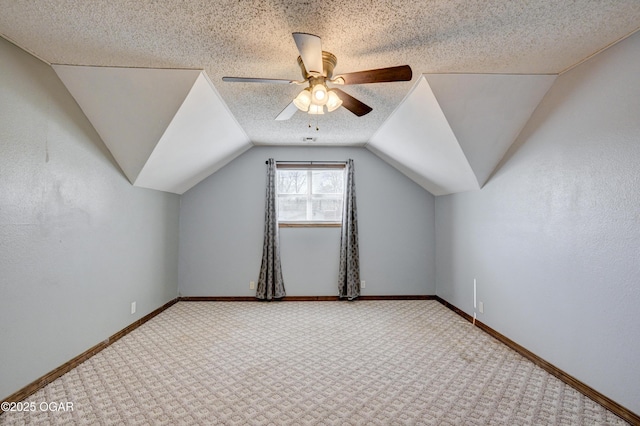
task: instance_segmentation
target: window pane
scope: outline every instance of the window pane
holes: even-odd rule
[[[344,178],[344,169],[321,169],[312,171],[312,194],[340,194],[343,192],[344,184],[343,182]]]
[[[278,200],[278,219],[281,221],[307,221],[307,201],[306,196],[279,195]]]
[[[277,190],[278,194],[307,194],[307,170],[279,170],[277,171],[278,183],[277,181],[278,186]]]
[[[330,221],[337,222],[341,221],[342,215],[342,194],[338,196],[314,196],[312,199],[312,216],[311,220],[318,221]]]
[[[341,223],[345,175],[344,168],[330,168],[306,167],[294,168],[284,167],[277,170],[278,216],[278,220],[282,222],[326,223],[328,222]]]

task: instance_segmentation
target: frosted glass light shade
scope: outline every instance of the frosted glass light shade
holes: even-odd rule
[[[328,93],[328,97],[327,104],[326,104],[328,112],[331,112],[335,110],[341,106],[343,102],[339,97],[334,91],[329,91]]]
[[[317,115],[324,114],[324,109],[323,105],[319,105],[311,104],[307,113]]]
[[[324,105],[327,103],[328,97],[327,89],[325,85],[320,83],[313,86],[311,94],[312,94],[312,98],[311,103],[317,105]]]
[[[300,92],[293,101],[294,105],[300,110],[306,112],[308,111],[311,104],[311,94],[308,88]]]

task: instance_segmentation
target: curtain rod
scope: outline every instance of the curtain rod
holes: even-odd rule
[[[276,164],[280,163],[299,164],[347,164],[347,161],[276,161]],[[266,163],[264,164],[268,164],[268,160],[264,162]]]

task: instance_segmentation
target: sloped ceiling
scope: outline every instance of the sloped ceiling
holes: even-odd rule
[[[204,72],[196,70],[178,70],[54,65],[53,68],[81,107],[131,183],[137,186],[181,194],[195,185],[251,146],[247,137],[219,97]]]
[[[412,91],[370,141],[367,147],[433,194],[440,195],[477,189],[482,187],[516,138],[555,79],[556,75],[444,74],[422,75]]]
[[[508,75],[558,75],[640,28],[640,3],[636,0],[599,0],[506,2],[502,0],[465,0],[395,1],[331,0],[305,3],[295,0],[251,0],[240,2],[214,2],[195,0],[85,2],[80,0],[48,0],[36,2],[0,1],[0,35],[51,64],[94,67],[202,70],[212,83],[211,92],[222,101],[216,108],[211,104],[210,113],[232,116],[251,145],[307,145],[306,137],[317,138],[313,145],[368,146],[433,193],[445,193],[469,188],[469,181],[479,188],[491,173],[494,160],[522,126],[522,122],[499,137],[485,133],[482,122],[512,122],[498,117],[468,115],[468,111],[483,111],[464,101],[465,96],[490,106],[494,88],[512,84],[507,77],[492,81],[478,78],[485,74]],[[222,76],[236,76],[299,79],[298,54],[291,35],[296,30],[320,35],[324,48],[338,56],[337,73],[408,64],[415,74],[411,82],[346,86],[344,90],[374,108],[371,114],[358,118],[343,108],[319,118],[317,133],[307,114],[297,113],[290,121],[273,120],[300,90],[297,86],[223,83]],[[192,127],[170,113],[169,102],[158,108],[159,118],[142,120],[152,128],[133,131],[158,135],[154,143],[145,139],[119,162],[127,177],[142,184],[182,191],[200,177],[217,169],[180,157],[183,168],[162,182],[166,163],[178,160],[179,150],[166,149],[162,136]],[[442,143],[452,154],[457,143],[459,162],[447,171],[468,168],[462,175],[449,179],[466,183],[460,186],[434,180],[443,164],[428,159],[438,148],[423,138],[408,144],[390,142],[391,131],[403,118],[422,114],[425,108],[443,115],[456,142],[447,136]],[[244,149],[244,143],[223,132],[218,138],[214,164],[220,165]],[[528,105],[543,89],[526,77],[521,93]],[[157,93],[178,103],[178,95]],[[425,160],[417,165],[407,163],[406,158]],[[469,75],[453,83],[452,74]],[[186,169],[193,167],[192,177],[186,177]],[[186,76],[178,85],[188,86]],[[422,94],[431,91],[431,101]],[[197,84],[196,76],[187,92]],[[499,115],[500,109],[488,109]]]
[[[181,194],[217,170],[238,155],[251,147],[249,139],[226,108],[204,72],[195,70],[147,69],[53,65],[53,68],[74,97],[109,149],[131,183],[137,186]]]

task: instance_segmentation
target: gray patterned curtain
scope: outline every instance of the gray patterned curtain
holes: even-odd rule
[[[360,279],[359,258],[358,235],[357,216],[356,197],[354,175],[354,164],[352,158],[347,161],[347,178],[345,190],[341,234],[340,260],[339,275],[339,297],[353,300],[360,296]]]
[[[282,298],[286,295],[282,274],[280,258],[279,239],[279,231],[277,219],[276,172],[276,167],[275,160],[271,158],[267,162],[267,181],[265,211],[264,237],[262,261],[256,292],[256,298],[266,300],[270,300]]]

